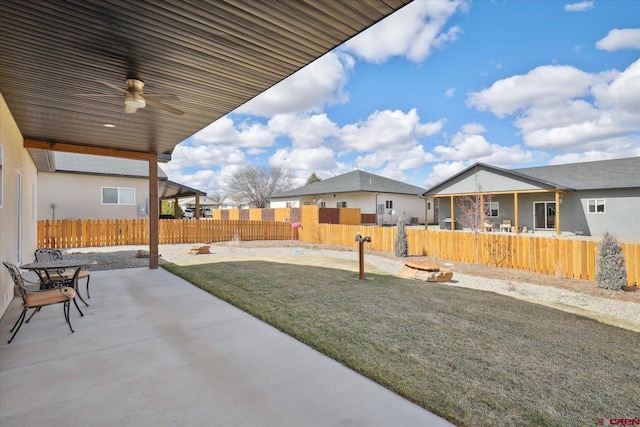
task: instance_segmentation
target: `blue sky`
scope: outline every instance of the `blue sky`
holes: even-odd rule
[[[427,188],[478,161],[506,168],[512,168],[640,156],[640,1],[602,0],[579,2],[551,1],[461,1],[417,0],[176,146],[172,161],[162,166],[172,180],[215,194],[227,194],[226,185],[235,170],[246,165],[278,166],[290,170],[295,188],[302,185],[313,171],[323,179],[358,169]]]

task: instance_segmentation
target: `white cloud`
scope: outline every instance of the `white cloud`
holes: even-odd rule
[[[244,152],[240,149],[236,147],[211,145],[192,146],[183,143],[176,146],[172,154],[172,160],[166,166],[168,170],[177,171],[185,167],[194,167],[209,168],[224,165],[234,165],[243,164],[247,161]]]
[[[444,96],[448,98],[452,97],[455,93],[455,88],[451,88],[447,89],[444,95]]]
[[[293,171],[301,170],[304,171],[319,171],[334,170],[337,164],[333,151],[325,147],[316,148],[280,149],[275,152],[269,159],[271,166],[284,168]]]
[[[460,27],[444,28],[450,17],[460,10],[465,12],[468,7],[467,2],[458,0],[451,1],[416,1],[411,3],[345,43],[342,48],[371,63],[382,63],[394,56],[404,56],[414,62],[421,62],[431,54],[434,48],[440,48],[446,44],[455,41],[461,31]]]
[[[236,126],[233,121],[228,115],[219,119],[195,134],[193,137],[194,144],[210,144],[227,145],[239,147],[268,147],[274,144],[275,136],[266,126],[257,123],[250,124],[242,123]]]
[[[623,49],[640,49],[640,28],[636,28],[632,29],[612,29],[604,38],[597,41],[596,48],[610,52]]]
[[[640,156],[640,141],[637,140],[633,143],[623,138],[610,145],[607,149],[601,150],[592,150],[581,152],[573,152],[554,156],[550,161],[550,164],[559,164],[576,163],[612,159],[634,157]]]
[[[569,4],[565,5],[564,10],[570,12],[583,12],[594,8],[594,1],[592,0],[590,1],[585,1],[577,3]]]
[[[414,146],[419,138],[436,134],[442,129],[443,120],[422,124],[415,108],[406,113],[398,110],[393,111],[387,110],[375,112],[369,116],[365,122],[347,125],[342,128],[341,139],[347,147],[354,149],[360,152],[371,152],[379,150],[406,150]]]
[[[455,162],[450,162],[438,163],[433,166],[431,173],[424,184],[424,186],[428,188],[438,184],[464,169],[472,164],[472,162],[467,162],[457,161]]]
[[[328,139],[334,138],[339,134],[339,130],[335,123],[330,120],[326,114],[309,115],[295,114],[277,115],[269,121],[267,126],[275,133],[288,136],[291,140],[293,147],[300,148],[308,148],[319,147],[325,145]]]
[[[434,154],[425,151],[422,145],[416,145],[401,153],[394,150],[379,150],[362,156],[358,156],[357,163],[359,168],[365,170],[377,170],[384,167],[388,172],[393,171],[394,176],[399,176],[406,170],[419,168],[423,166],[427,163],[435,160]]]
[[[518,114],[514,124],[521,131],[523,140],[527,146],[566,153],[581,152],[608,152],[608,147],[621,138],[629,137],[637,142],[640,138],[640,119],[640,59],[621,72],[616,70],[591,74],[567,66],[553,66],[539,67],[522,76],[516,76],[495,82],[489,89],[470,94],[467,103],[481,110],[487,110],[500,117]]]
[[[471,163],[480,162],[505,167],[532,160],[533,156],[532,152],[523,150],[519,145],[507,146],[491,143],[482,135],[486,130],[481,124],[471,123],[463,126],[460,132],[456,133],[451,139],[449,146],[438,146],[434,147],[433,152],[438,155],[442,160],[451,161],[461,161],[465,163]]]
[[[302,112],[318,112],[327,105],[344,103],[348,101],[348,95],[343,91],[350,73],[354,66],[355,62],[351,56],[343,53],[329,52],[279,83],[244,104],[233,112],[241,114],[250,114],[265,117],[272,117],[279,114]]]
[[[501,118],[533,105],[540,106],[546,106],[553,105],[568,98],[583,96],[588,93],[588,88],[601,78],[569,66],[551,66],[537,67],[525,75],[518,75],[497,81],[489,88],[476,92],[469,93],[466,104],[481,111],[489,111]]]

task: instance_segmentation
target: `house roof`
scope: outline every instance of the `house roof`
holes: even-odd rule
[[[220,202],[216,201],[209,197],[205,195],[199,197],[199,205],[202,206],[220,206],[221,204]],[[186,198],[182,200],[181,200],[180,204],[184,205],[188,205],[195,204],[195,197],[189,197],[191,198]]]
[[[335,193],[370,192],[376,192],[404,194],[419,195],[424,193],[425,189],[405,183],[360,170],[355,170],[350,172],[306,185],[298,188],[273,195],[273,198],[279,198],[294,197]]]
[[[50,166],[51,171],[59,172],[76,173],[96,175],[104,175],[134,177],[139,178],[148,178],[149,174],[149,166],[147,161],[117,158],[104,156],[86,155],[74,153],[55,152],[53,156],[53,161]],[[162,169],[158,166],[158,179],[167,181],[168,177]]]
[[[543,187],[572,191],[577,190],[610,189],[640,188],[640,157],[596,161],[515,169],[509,170],[481,163],[477,163],[455,174],[427,190],[424,195],[435,193],[437,189],[445,186],[456,178],[475,168],[484,168],[490,170],[522,180],[537,182]]]
[[[45,148],[61,151],[61,144],[68,144],[77,149],[96,148],[169,155],[177,144],[402,7],[412,0],[381,0],[315,1],[284,0],[262,1],[231,0],[219,1],[137,0],[64,1],[54,0],[31,1],[3,0],[0,5],[0,75],[2,94],[39,168],[42,157],[34,152]],[[185,113],[177,115],[149,105],[133,114],[124,114],[124,91],[128,77],[145,81],[144,93],[175,95],[160,101]],[[102,124],[114,124],[114,128],[105,128]],[[48,142],[44,146],[33,141]]]
[[[126,177],[148,179],[149,173],[149,168],[148,161],[125,159],[111,157],[59,152],[50,152],[47,171],[52,172]],[[184,197],[197,195],[206,196],[206,192],[201,191],[176,182],[170,181],[164,171],[158,166],[158,194],[160,199],[169,199],[177,197]]]
[[[554,183],[561,186],[577,190],[625,188],[640,188],[640,157],[596,161],[526,168],[514,169],[513,171],[524,175]]]

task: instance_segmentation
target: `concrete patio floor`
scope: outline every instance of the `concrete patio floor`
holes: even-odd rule
[[[9,330],[19,315],[21,301],[15,298],[0,322],[0,426],[17,426],[390,426],[451,426],[448,422],[415,405],[264,323],[165,271],[135,268],[131,269],[91,272],[91,307],[80,305],[85,314],[82,318],[72,304],[71,321],[76,333],[71,334],[64,320],[61,305],[46,307],[20,330],[11,344],[6,344],[10,336]]]

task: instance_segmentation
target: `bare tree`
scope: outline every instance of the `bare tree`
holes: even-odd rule
[[[488,213],[486,207],[488,203],[490,207],[491,199],[491,195],[486,195],[481,198],[481,187],[478,187],[478,192],[472,195],[469,195],[458,198],[458,206],[461,212],[459,216],[459,220],[463,227],[471,228],[472,231],[478,231],[482,229],[482,224],[484,217],[486,217]]]
[[[291,188],[291,177],[290,172],[279,167],[272,168],[260,166],[256,167],[248,165],[235,172],[228,187],[230,193],[246,199],[251,203],[258,208],[267,208],[272,195],[286,190]]]
[[[208,196],[215,202],[221,204],[227,196],[226,194],[224,195],[219,192],[215,192]]]

